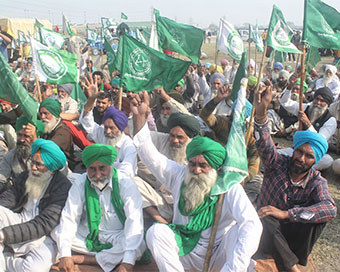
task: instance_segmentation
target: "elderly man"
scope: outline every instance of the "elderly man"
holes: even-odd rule
[[[136,260],[140,257],[145,249],[143,238],[142,200],[133,180],[112,167],[117,158],[117,150],[112,146],[108,145],[94,144],[85,148],[82,154],[82,160],[87,169],[87,173],[82,174],[72,185],[65,207],[62,213],[60,224],[53,235],[57,243],[61,260],[59,266],[64,272],[73,272],[76,264],[99,265],[105,271],[111,271],[118,267],[115,271],[132,271]],[[81,258],[77,256],[72,256],[71,250],[86,255]]]
[[[336,129],[336,119],[330,115],[328,108],[333,101],[333,95],[331,91],[326,87],[319,88],[314,94],[314,98],[313,101],[307,104],[303,102],[303,111],[299,111],[299,103],[291,99],[291,91],[298,80],[298,78],[295,74],[290,77],[290,82],[280,99],[280,104],[290,113],[298,117],[298,120],[302,122],[303,126],[303,130],[313,131],[318,133],[324,137],[328,141],[333,134],[335,133]],[[313,166],[317,169],[320,170],[326,169],[331,166],[333,160],[331,156],[325,153],[325,156],[317,163]],[[279,152],[284,152],[284,154],[292,156],[293,149],[287,149]]]
[[[168,126],[170,130],[169,134],[161,133],[152,131],[151,134],[152,141],[159,152],[168,158],[182,165],[186,165],[187,163],[185,151],[192,138],[200,134],[200,128],[199,121],[193,116],[177,112],[170,115],[168,122]],[[173,215],[173,199],[170,190],[160,183],[140,161],[138,164],[138,175],[134,178],[143,198],[143,209],[156,221],[164,223],[171,222]]]
[[[8,152],[0,162],[0,181],[1,186],[6,185],[5,187],[11,183],[8,179],[15,179],[23,172],[28,170],[30,165],[30,161],[31,149],[32,144],[44,131],[44,124],[38,120],[35,126],[31,124],[25,116],[21,116],[17,121],[16,125],[17,137],[17,142],[16,147]]]
[[[282,64],[283,63],[277,62],[276,61],[273,65],[273,69],[271,73],[271,80],[273,84],[277,84],[276,83],[279,77],[279,72],[284,68]]]
[[[323,178],[319,172],[312,167],[316,163],[324,156],[328,147],[325,137],[313,131],[298,131],[294,136],[294,151],[292,157],[279,154],[271,137],[266,116],[266,112],[272,96],[270,87],[261,91],[264,97],[256,97],[255,135],[257,147],[265,169],[262,189],[258,202],[258,213],[262,221],[264,229],[260,245],[260,252],[272,255],[279,271],[300,271],[297,264],[305,266],[309,255],[327,221],[336,216],[336,206],[328,191],[327,180]]]
[[[173,224],[154,224],[147,232],[147,243],[157,264],[160,271],[202,271],[204,260],[211,231],[211,227],[214,216],[216,202],[218,197],[209,194],[216,181],[219,169],[222,165],[226,155],[225,148],[218,143],[208,138],[198,136],[194,138],[187,147],[186,151],[188,166],[180,165],[159,153],[152,143],[149,130],[146,124],[145,115],[148,109],[148,94],[144,92],[132,99],[131,106],[134,117],[136,134],[133,139],[141,159],[152,172],[158,180],[168,187],[172,192],[174,200],[174,215]],[[255,210],[245,194],[241,185],[236,184],[227,191],[222,206],[221,217],[219,221],[217,233],[214,245],[214,252],[210,264],[210,269],[218,271],[246,271],[251,262],[251,257],[257,249],[262,229],[260,222]]]
[[[69,84],[64,84],[58,85],[58,101],[60,102],[61,106],[61,110],[60,117],[64,120],[70,121],[77,120],[79,117],[78,107],[78,103],[72,98],[70,96],[73,90],[73,84],[67,83]]]
[[[68,179],[61,173],[58,170],[64,167],[66,162],[66,157],[59,147],[52,141],[42,139],[38,139],[32,144],[31,163],[31,168],[20,175],[13,181],[13,185],[6,191],[0,195],[0,247],[1,251],[0,256],[0,271],[49,271],[50,267],[54,262],[57,254],[54,242],[49,236],[51,231],[58,225],[61,213],[67,198],[68,191],[71,185]],[[9,247],[12,251],[8,252],[4,251],[5,246]]]
[[[315,90],[316,90],[323,87],[327,87],[331,90],[333,95],[333,99],[336,100],[338,97],[340,93],[340,82],[338,76],[336,75],[337,71],[336,67],[332,65],[325,65],[324,68],[325,73],[323,77],[316,80],[315,85]]]

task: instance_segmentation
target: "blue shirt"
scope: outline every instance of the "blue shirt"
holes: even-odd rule
[[[1,37],[0,40],[0,52],[2,53],[8,63],[8,58],[7,45],[8,45]]]

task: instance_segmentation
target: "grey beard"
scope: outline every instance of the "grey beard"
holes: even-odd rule
[[[30,168],[29,170],[29,174],[25,184],[25,193],[27,193],[29,199],[38,199],[42,194],[46,187],[48,181],[52,175],[54,173],[49,170],[45,172],[42,173],[38,171],[34,171],[34,173],[38,173],[39,175],[40,176],[35,176],[31,173],[33,172]]]
[[[99,178],[94,178],[96,177],[90,178],[88,174],[87,175],[87,176],[90,181],[92,185],[96,187],[101,191],[105,188],[110,181],[111,180],[112,170],[109,176],[102,176]]]
[[[186,159],[186,150],[187,146],[191,141],[191,139],[189,137],[188,140],[183,144],[179,147],[176,147],[170,143],[168,152],[169,154],[169,159],[173,160],[178,163],[183,165],[186,164],[187,160]]]
[[[324,76],[323,79],[323,83],[324,87],[327,87],[332,80],[333,80],[333,75],[332,77]]]
[[[52,120],[44,119],[42,119],[43,122],[45,126],[44,131],[46,133],[51,133],[53,131],[59,120],[59,118],[56,118],[54,115]]]
[[[170,115],[165,115],[161,113],[160,116],[161,124],[165,127],[167,127],[167,123],[169,116]]]
[[[58,101],[60,102],[61,106],[61,112],[64,112],[65,106],[65,105],[69,100],[70,97],[69,96],[63,97],[65,98],[58,97]]]
[[[276,72],[272,71],[271,76],[272,74],[272,79],[276,81],[279,77],[279,72]]]
[[[204,200],[206,196],[210,193],[211,189],[215,183],[218,175],[216,170],[212,168],[207,174],[202,173],[197,175],[190,173],[188,166],[185,172],[184,181],[185,187],[182,192],[183,197],[185,202],[184,211],[187,213],[192,211],[196,209]]]
[[[105,134],[105,136],[106,144],[109,145],[115,146],[120,140],[122,137],[122,133],[121,131],[117,131],[119,132],[115,135],[116,134]]]
[[[24,161],[28,160],[30,158],[31,152],[31,145],[30,145],[26,143],[17,143],[16,152],[17,157],[21,160]]]
[[[308,111],[308,116],[310,120],[311,123],[314,124],[314,122],[324,114],[328,108],[328,105],[327,105],[324,107],[320,107],[317,105],[315,105],[313,104]]]

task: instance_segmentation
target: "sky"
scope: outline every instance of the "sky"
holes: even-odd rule
[[[267,26],[269,22],[273,4],[277,5],[282,11],[287,21],[294,22],[295,25],[302,26],[304,0],[203,0],[127,0],[124,1],[120,0],[84,0],[80,1],[62,0],[1,0],[0,9],[0,17],[27,18],[47,19],[53,24],[61,24],[62,20],[62,12],[66,15],[71,24],[95,23],[99,23],[101,17],[115,18],[120,23],[120,13],[123,12],[128,16],[128,21],[150,21],[153,8],[157,8],[160,12],[161,16],[165,16],[181,23],[191,24],[202,28],[206,28],[212,23],[218,25],[219,18],[223,18],[237,26],[240,26],[245,23],[258,24],[261,26]],[[340,0],[324,0],[324,2],[340,11]]]

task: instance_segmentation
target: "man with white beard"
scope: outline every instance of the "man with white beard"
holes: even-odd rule
[[[16,147],[8,152],[0,162],[0,187],[5,187],[10,186],[9,178],[13,180],[19,176],[23,172],[28,170],[30,165],[31,146],[34,141],[44,132],[44,125],[41,121],[37,120],[36,125],[32,125],[25,116],[21,116],[16,123],[17,138],[17,142]],[[0,190],[2,192],[2,188]]]
[[[94,120],[92,108],[93,109],[97,96],[99,95],[97,83],[90,78],[90,81],[87,80],[87,84],[88,100],[85,104],[79,120],[81,124],[87,132],[89,137],[92,138],[95,143],[111,145],[117,149],[118,153],[117,159],[112,166],[129,176],[134,177],[137,170],[137,154],[131,138],[124,133],[124,129],[128,126],[128,118],[124,113],[113,106],[108,107],[106,110],[102,120],[103,125],[98,125]]]
[[[138,154],[142,161],[150,169],[157,179],[169,188],[172,192],[174,200],[174,213],[173,224],[155,224],[147,231],[146,240],[149,247],[160,271],[202,271],[212,226],[217,198],[209,194],[216,181],[218,173],[226,157],[225,147],[208,138],[197,136],[188,145],[186,151],[188,166],[180,165],[159,153],[152,143],[149,130],[147,126],[145,117],[149,105],[147,92],[142,92],[131,101],[131,109],[134,115],[134,122],[135,130],[134,142],[137,148]],[[247,271],[248,267],[253,271],[253,264],[251,257],[257,249],[262,230],[262,226],[254,208],[247,197],[241,185],[237,183],[227,191],[222,204],[221,217],[219,221],[210,264],[210,270],[219,271]]]
[[[332,92],[334,101],[337,99],[340,93],[340,82],[338,76],[336,75],[337,71],[336,67],[332,65],[325,65],[324,68],[325,73],[323,77],[316,80],[315,85],[315,90],[316,90],[323,87],[328,87]]]
[[[309,103],[303,103],[303,111],[299,111],[299,103],[291,99],[291,93],[296,83],[299,79],[297,74],[293,74],[290,78],[288,87],[284,90],[279,103],[290,113],[298,117],[298,120],[302,122],[303,126],[303,130],[313,131],[319,133],[328,141],[335,132],[337,125],[336,119],[331,115],[328,109],[329,105],[333,103],[333,95],[330,89],[326,87],[319,88],[315,92],[313,101]],[[326,169],[332,165],[333,160],[331,156],[327,154],[325,154],[318,163],[313,166],[316,170],[322,170]],[[291,156],[294,149],[289,148],[280,150],[277,152]]]
[[[59,147],[52,141],[42,139],[38,139],[32,143],[31,166],[29,170],[24,172],[15,179],[12,186],[6,191],[0,195],[0,271],[37,271],[48,272],[52,264],[55,262],[57,253],[55,243],[50,237],[50,233],[59,223],[61,213],[68,195],[68,191],[71,185],[68,179],[58,170],[64,167],[66,163],[66,157]],[[6,251],[5,246],[10,248],[10,251]]]
[[[60,117],[64,120],[70,121],[77,120],[79,117],[78,107],[78,103],[72,98],[70,96],[73,90],[73,84],[67,83],[69,84],[64,84],[58,85],[58,101],[60,102],[61,106],[61,110]]]
[[[200,134],[200,125],[198,120],[192,116],[177,112],[170,115],[167,123],[170,130],[169,134],[151,131],[152,142],[160,153],[164,155],[168,158],[182,165],[186,165],[187,163],[186,155],[185,151],[192,138]],[[137,175],[134,179],[143,198],[143,210],[150,215],[154,221],[165,223],[171,222],[173,215],[173,200],[171,192],[168,188],[160,183],[145,166],[142,162],[138,162],[138,168]]]
[[[254,60],[252,59],[251,59],[247,62],[246,67],[247,77],[252,76],[256,76],[255,72],[256,68],[256,64]]]
[[[275,62],[273,65],[273,69],[271,73],[271,82],[274,84],[276,84],[277,81],[280,75],[279,76],[280,71],[284,68],[282,64],[282,63],[279,62]]]

